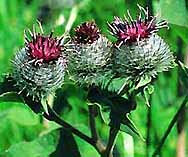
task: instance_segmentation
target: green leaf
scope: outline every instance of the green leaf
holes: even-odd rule
[[[91,145],[84,142],[83,141],[82,139],[77,136],[74,136],[78,145],[80,152],[81,156],[82,157],[102,157],[98,154],[100,153],[97,153],[96,149],[92,146]],[[69,156],[72,157],[80,157],[80,156]]]
[[[107,108],[100,106],[102,105],[98,105],[99,107],[100,114],[102,119],[105,123],[105,124],[109,124],[110,122],[110,109],[106,107]]]
[[[180,61],[178,61],[179,65],[184,72],[186,76],[187,78],[188,76],[188,67]]]
[[[110,108],[106,106],[98,104],[99,103],[93,103],[87,102],[88,105],[96,105],[99,109],[100,115],[102,119],[105,124],[109,124],[110,122]]]
[[[179,78],[181,81],[182,87],[181,85],[181,90],[185,92],[183,93],[188,93],[188,67],[184,64],[182,62],[178,61],[179,67],[180,65]]]
[[[23,125],[28,126],[37,125],[39,122],[40,121],[38,116],[32,112],[27,107],[22,104],[18,104],[13,106],[8,110],[7,111],[6,110],[7,118],[15,123],[15,122],[19,124],[19,125]]]
[[[152,78],[151,80],[151,77],[146,75],[147,76],[143,76],[138,83],[135,88],[135,89],[139,89],[137,88],[142,87],[146,85],[151,82]]]
[[[147,88],[148,94],[152,94],[154,91],[154,86],[153,85],[149,85],[145,88]]]
[[[143,96],[145,100],[147,106],[150,107],[149,96],[150,96],[148,87],[146,86],[143,91]]]
[[[30,110],[26,105],[18,103],[1,103],[0,106],[0,138],[1,136],[0,143],[0,152],[1,152],[7,149],[12,145],[19,142],[27,140],[28,141],[30,141],[36,138],[43,128],[44,128],[40,122],[41,118]]]
[[[60,136],[59,140],[58,145],[55,152],[52,153],[50,157],[62,157],[62,154],[66,154],[66,157],[81,157],[78,147],[78,146],[74,137],[72,133],[69,131],[65,129],[61,129]]]
[[[120,130],[125,132],[133,136],[138,135],[136,136],[140,137],[144,142],[145,140],[140,132],[137,128],[133,121],[128,117],[128,114],[127,114],[122,121],[122,123],[120,127]]]
[[[144,87],[143,94],[143,96],[145,100],[147,106],[150,107],[150,101],[149,103],[150,96],[154,91],[154,86],[152,85],[146,85],[148,86]]]
[[[53,131],[34,140],[30,142],[21,142],[17,144],[13,145],[7,150],[4,152],[0,154],[0,156],[9,157],[49,157],[50,154],[55,151],[57,143],[59,138],[58,135],[59,131],[55,130],[57,131]]]
[[[188,16],[186,8],[186,4],[185,0],[180,0],[176,1],[172,0],[160,0],[161,17],[164,19],[165,19],[170,23],[182,26],[184,26],[188,27]]]
[[[0,95],[0,103],[3,102],[23,102],[22,98],[19,96],[21,95],[19,95],[15,92],[7,92]]]
[[[131,100],[128,100],[122,97],[115,97],[113,98],[112,99],[112,104],[113,104],[111,108],[110,117],[110,121],[109,125],[114,127],[120,129],[120,126],[123,120],[124,120],[124,116],[131,112],[131,110],[134,110],[136,106],[134,105],[136,105],[134,101],[130,99]]]

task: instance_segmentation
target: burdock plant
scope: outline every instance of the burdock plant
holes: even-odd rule
[[[165,42],[157,33],[160,28],[168,27],[167,22],[158,20],[156,16],[150,16],[148,10],[138,6],[140,10],[139,16],[134,21],[128,10],[128,18],[122,19],[116,16],[113,22],[108,24],[111,33],[117,40],[113,44],[104,36],[101,33],[94,21],[85,22],[78,26],[74,31],[74,35],[66,45],[64,42],[64,37],[53,37],[53,32],[49,35],[45,35],[40,24],[41,33],[37,33],[34,27],[32,33],[29,29],[25,34],[25,45],[16,53],[12,62],[12,72],[9,77],[1,86],[0,94],[7,92],[7,86],[12,91],[16,92],[23,97],[24,101],[34,112],[41,113],[47,119],[55,122],[84,140],[94,147],[102,157],[113,157],[113,149],[118,132],[125,127],[138,135],[140,135],[133,122],[129,119],[128,115],[132,110],[136,109],[136,103],[135,96],[139,93],[145,92],[151,82],[152,78],[155,78],[159,72],[166,71],[174,66],[174,58],[168,46]],[[66,70],[72,76],[76,83],[88,91],[87,100],[89,107],[89,121],[91,133],[91,137],[83,133],[60,118],[58,115],[48,103],[48,98],[55,93],[58,88],[63,84]],[[95,118],[98,114],[104,108],[109,111],[108,118],[110,119],[109,124],[110,128],[108,141],[106,145],[100,140],[95,122]],[[109,91],[108,87],[116,77],[125,79],[125,83],[119,91]],[[104,88],[100,86],[108,79],[107,87]],[[42,107],[38,111],[34,108],[38,106]]]

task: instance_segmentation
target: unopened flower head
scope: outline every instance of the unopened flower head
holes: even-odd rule
[[[111,56],[111,44],[107,39],[106,37],[102,36],[100,32],[95,23],[96,22],[90,21],[92,22],[87,22],[83,23],[75,29],[75,35],[73,38],[72,42],[74,49],[73,53],[70,54],[70,59],[69,63],[70,67],[70,71],[76,81],[81,85],[88,85],[95,84],[100,81],[98,80],[103,80],[105,76],[107,73],[107,69]]]
[[[95,41],[99,39],[100,35],[100,32],[96,24],[92,21],[93,22],[85,22],[79,26],[75,29],[75,34],[74,38],[75,42],[77,42],[79,44],[91,44],[95,42]]]
[[[63,36],[60,38],[52,37],[52,32],[49,36],[45,36],[41,26],[41,33],[36,33],[33,26],[33,33],[29,30],[25,33],[25,46],[18,51],[15,56],[13,60],[13,77],[17,83],[17,85],[20,90],[20,92],[24,91],[34,99],[39,99],[47,97],[49,94],[53,94],[54,91],[61,86],[64,79],[64,75],[66,66],[66,57],[64,54],[65,49],[62,43]],[[30,38],[26,34],[26,33],[30,33]]]
[[[128,10],[128,14],[129,20],[126,16],[124,20],[116,16],[114,20],[111,24],[108,24],[111,34],[117,38],[117,42],[115,43],[113,63],[114,65],[114,69],[115,73],[117,73],[121,76],[125,76],[131,79],[139,79],[143,76],[155,77],[158,72],[166,71],[169,68],[173,67],[174,62],[174,58],[170,51],[169,47],[163,40],[163,39],[156,34],[160,28],[168,27],[167,22],[163,20],[164,21],[158,21],[156,16],[150,16],[147,8],[145,11],[145,9],[138,5],[140,12],[138,18],[134,21]]]

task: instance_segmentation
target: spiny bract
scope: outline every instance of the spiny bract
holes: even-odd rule
[[[170,51],[169,46],[165,43],[163,39],[156,34],[159,28],[168,27],[166,21],[157,21],[157,16],[153,17],[149,15],[148,9],[146,10],[139,5],[140,13],[137,20],[133,20],[128,10],[128,12],[130,23],[125,16],[125,20],[120,19],[119,17],[115,17],[115,20],[110,24],[108,24],[112,35],[116,37],[117,41],[114,46],[113,51],[113,70],[116,75],[125,77],[130,80],[138,80],[145,76],[150,77],[155,77],[158,72],[165,71],[174,66],[174,58]],[[145,17],[143,18],[141,17],[144,12]]]
[[[22,48],[16,53],[12,63],[13,69],[13,77],[17,83],[16,85],[19,89],[21,94],[23,91],[34,99],[40,100],[49,96],[47,95],[53,94],[54,91],[62,85],[64,79],[64,75],[66,66],[66,58],[64,54],[65,49],[61,42],[62,38],[59,39],[52,37],[52,33],[48,36],[44,36],[42,30],[42,34],[38,33],[36,34],[34,29],[33,33],[29,30],[31,36],[31,40],[25,35],[25,47]]]
[[[78,84],[88,86],[92,84],[96,84],[101,81],[105,79],[105,77],[109,72],[108,68],[107,68],[111,58],[111,44],[106,37],[105,37],[101,35],[99,30],[94,22],[86,22],[78,26],[75,30],[75,35],[72,41],[74,51],[69,55],[70,57],[69,65],[70,73],[71,73]]]
[[[166,71],[173,66],[174,59],[167,44],[158,35],[154,34],[147,38],[142,40],[137,43],[138,42],[132,43],[132,44],[128,46],[126,45],[122,45],[121,48],[117,49],[114,50],[114,67],[113,67],[116,72],[121,75],[124,75],[132,80],[139,80],[143,75],[143,77],[148,76],[154,77],[156,76],[158,72]]]

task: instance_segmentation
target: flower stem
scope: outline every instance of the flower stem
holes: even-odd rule
[[[150,146],[151,138],[150,140],[151,136],[151,125],[152,125],[151,123],[152,111],[151,112],[152,108],[151,104],[152,106],[151,101],[151,97],[150,95],[149,101],[150,107],[147,108],[147,116],[146,131],[146,157],[149,157],[150,151]]]
[[[71,131],[73,133],[82,139],[90,144],[95,147],[95,144],[92,138],[88,137],[88,136],[81,132],[77,129],[73,127],[73,126],[61,119],[55,111],[49,106],[48,107],[48,111],[49,113],[44,112],[43,116],[50,121],[53,121],[62,126],[64,127],[62,128],[64,128]]]
[[[187,95],[181,105],[171,121],[168,127],[161,140],[158,146],[154,152],[152,156],[153,157],[157,156],[159,154],[164,143],[170,133],[171,130],[175,124],[178,119],[179,116],[182,110],[182,108],[183,110],[188,100],[188,95]]]
[[[95,114],[96,110],[95,110],[96,108],[95,107],[97,106],[93,105],[88,105],[89,113],[89,122],[91,133],[92,138],[95,144],[95,146],[96,150],[100,153],[104,152],[105,148],[105,147],[100,138],[97,131],[95,119]]]
[[[89,113],[89,121],[91,133],[92,139],[96,142],[99,138],[96,127],[95,118],[95,106],[93,105],[88,105]]]
[[[108,142],[106,149],[102,155],[102,157],[113,157],[113,150],[115,143],[119,130],[117,128],[111,127],[110,130]]]

